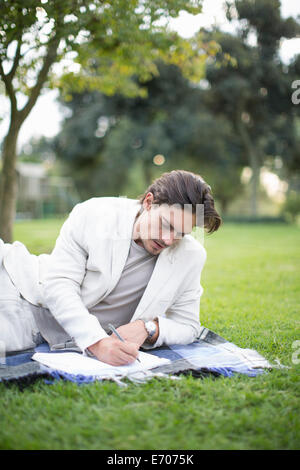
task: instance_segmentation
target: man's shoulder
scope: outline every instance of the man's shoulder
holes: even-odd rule
[[[184,257],[187,261],[188,259],[192,262],[194,262],[198,264],[200,260],[203,264],[205,261],[207,256],[206,251],[202,243],[194,238],[194,236],[190,235],[185,235],[181,241],[179,245],[179,250],[181,257]]]
[[[105,214],[110,214],[112,215],[119,212],[123,213],[124,210],[129,210],[132,208],[138,207],[139,201],[135,199],[131,199],[126,197],[94,197],[79,203],[74,207],[73,211],[79,212],[82,214],[89,215],[89,214],[95,217]]]
[[[129,198],[122,196],[118,197],[109,196],[105,197],[93,197],[78,204],[79,205],[83,208],[96,207],[109,207],[107,208],[114,207],[118,207],[131,206],[138,203],[138,200]]]
[[[70,214],[68,223],[73,229],[79,232],[87,244],[91,243],[100,233],[112,239],[113,238],[112,231],[115,237],[119,230],[125,233],[129,221],[133,219],[140,206],[139,201],[123,197],[94,197],[78,204],[74,207]]]

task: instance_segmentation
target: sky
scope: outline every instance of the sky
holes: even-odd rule
[[[59,131],[63,116],[56,101],[58,94],[56,90],[49,91],[45,90],[38,100],[36,104],[23,126],[20,132],[18,144],[19,150],[33,137],[45,136],[50,137],[55,136]],[[224,0],[204,0],[201,14],[194,16],[183,12],[178,18],[171,21],[170,27],[175,30],[184,37],[189,37],[196,33],[200,27],[208,27],[214,24],[218,24],[224,31],[234,32],[234,25],[230,24],[226,19],[223,7]],[[288,62],[294,55],[300,51],[300,38],[282,41],[281,50],[281,57],[284,62]],[[283,17],[294,16],[300,15],[300,2],[297,0],[281,0],[281,9]],[[8,125],[8,118],[4,118],[0,125],[0,140],[1,142],[7,131]],[[8,100],[2,95],[0,95],[0,108],[5,110],[4,112],[8,117],[9,109]]]

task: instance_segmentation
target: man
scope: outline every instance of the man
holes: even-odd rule
[[[76,205],[63,225],[51,255],[31,255],[22,243],[4,244],[0,239],[0,338],[7,351],[30,348],[45,339],[53,349],[75,346],[105,362],[114,365],[128,364],[136,359],[140,347],[147,349],[157,347],[163,344],[188,344],[196,339],[200,332],[199,309],[201,292],[200,277],[206,257],[205,248],[189,234],[194,226],[201,225],[210,233],[217,231],[222,221],[215,208],[211,190],[200,175],[182,170],[174,170],[156,179],[139,200],[112,197],[94,198]],[[109,335],[108,323],[113,323],[125,341],[121,342],[115,334]],[[200,212],[203,216],[202,224],[197,216]]]

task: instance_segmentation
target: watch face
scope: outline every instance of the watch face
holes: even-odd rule
[[[156,331],[156,326],[154,322],[152,321],[150,321],[145,324],[145,325],[148,332],[149,336],[150,337],[154,335]]]

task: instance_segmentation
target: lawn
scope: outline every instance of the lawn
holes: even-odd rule
[[[299,323],[300,285],[299,267],[300,263],[300,229],[296,227],[283,225],[243,224],[226,224],[216,233],[205,237],[207,260],[202,277],[203,292],[200,317],[202,324],[240,346],[255,349],[274,363],[276,359],[289,368],[277,369],[255,378],[238,375],[233,378],[206,378],[202,380],[186,377],[179,381],[156,379],[144,385],[131,384],[126,388],[120,388],[114,383],[107,382],[79,386],[62,380],[50,386],[40,380],[22,392],[14,386],[9,388],[0,384],[0,448],[5,449],[169,449],[298,449],[300,444],[299,394],[300,346],[298,354],[294,342],[300,339]],[[15,238],[25,243],[32,253],[50,252],[62,221],[49,220],[32,222],[18,222],[15,226]]]

